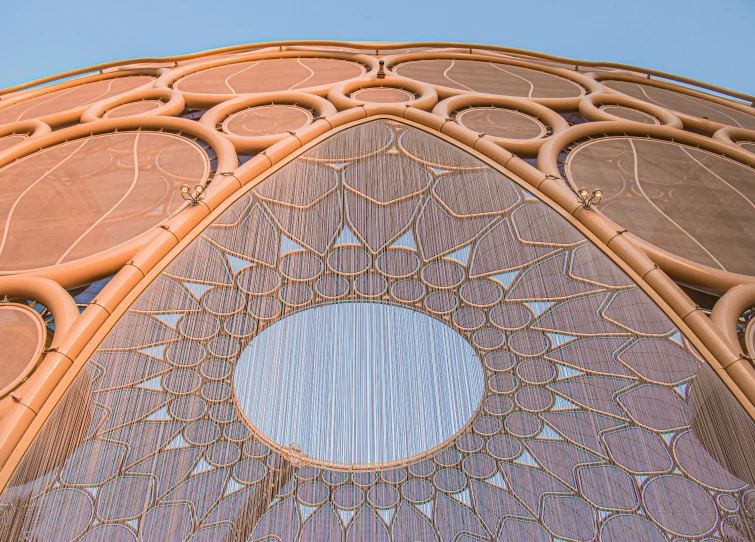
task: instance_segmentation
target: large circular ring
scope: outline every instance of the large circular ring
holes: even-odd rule
[[[332,103],[316,95],[292,91],[283,91],[236,98],[222,103],[208,110],[199,121],[212,130],[218,130],[233,143],[239,153],[244,154],[259,152],[282,140],[293,132],[311,123],[314,118],[330,115],[337,112]]]
[[[295,51],[283,51],[278,53],[251,53],[209,60],[179,67],[164,74],[156,82],[157,88],[175,88],[183,94],[187,104],[192,107],[208,108],[238,95],[293,90],[302,91],[325,96],[333,84],[343,80],[355,78],[377,69],[378,61],[365,55]]]
[[[403,104],[420,109],[429,110],[438,102],[438,96],[435,90],[431,85],[402,77],[388,76],[383,78],[362,78],[348,81],[337,84],[330,90],[327,97],[339,110],[343,110],[361,106],[370,103],[394,103]]]
[[[145,68],[109,72],[78,78],[37,89],[24,91],[8,96],[4,96],[0,108],[0,125],[26,120],[37,119],[55,128],[79,121],[82,114],[94,101],[101,100],[135,90],[152,88],[161,70]]]
[[[533,155],[555,134],[559,134],[568,129],[568,123],[559,114],[544,106],[526,99],[492,95],[468,94],[451,97],[442,101],[433,109],[433,113],[447,119],[454,118],[456,122],[478,133],[484,133],[486,137],[502,147],[516,154]]]
[[[596,94],[586,96],[580,101],[579,112],[584,118],[590,121],[621,121],[625,120],[654,125],[665,125],[680,129],[683,127],[682,122],[674,113],[667,109],[656,105],[623,95],[612,93]]]
[[[81,122],[85,123],[101,119],[114,119],[138,115],[143,116],[179,116],[186,106],[182,95],[178,92],[167,89],[142,89],[97,102],[85,110],[81,117]]]

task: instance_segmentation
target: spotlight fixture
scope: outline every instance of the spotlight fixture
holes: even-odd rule
[[[580,188],[577,194],[579,198],[582,203],[583,208],[590,209],[593,204],[597,204],[602,200],[603,196],[602,190],[598,189],[594,190],[591,195],[588,189],[583,187],[584,188]]]
[[[385,67],[385,61],[381,59],[379,62],[379,69],[376,78],[378,79],[382,79],[386,77],[386,75],[384,65]]]
[[[195,185],[193,193],[188,185],[183,185],[180,189],[181,196],[184,200],[189,201],[191,206],[195,206],[204,198],[203,193],[206,188],[202,185]]]

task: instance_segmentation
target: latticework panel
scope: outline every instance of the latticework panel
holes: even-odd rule
[[[692,429],[696,376],[705,362],[675,324],[634,280],[553,207],[479,158],[423,130],[400,122],[377,120],[348,128],[322,141],[238,197],[168,263],[109,332],[48,421],[3,494],[2,534],[33,539],[354,541],[593,540],[745,539],[752,531],[755,491],[712,459]]]

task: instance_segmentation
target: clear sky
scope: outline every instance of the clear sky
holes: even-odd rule
[[[552,1],[470,0],[419,2],[411,0],[355,1],[313,0],[181,0],[67,0],[1,0],[0,5],[1,88],[70,69],[125,58],[182,54],[235,44],[288,39],[328,39],[374,41],[455,41],[484,43],[516,47],[580,59],[622,62],[679,74],[755,95],[755,0],[569,0]]]

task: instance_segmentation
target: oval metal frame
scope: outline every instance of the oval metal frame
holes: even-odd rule
[[[196,122],[178,118],[137,116],[118,119],[107,119],[62,129],[20,144],[0,156],[0,168],[45,148],[80,138],[120,131],[166,131],[179,134],[185,133],[202,140],[209,145],[217,157],[217,172],[232,171],[238,163],[236,153],[232,144],[217,133]],[[59,265],[35,269],[0,272],[0,276],[21,274],[49,278],[68,288],[82,286],[117,272],[143,247],[151,240],[163,224],[160,224],[126,242],[100,253]],[[181,214],[188,204],[184,204],[174,216]]]
[[[325,53],[302,51],[283,51],[275,53],[260,53],[254,52],[240,55],[236,57],[211,60],[185,65],[171,70],[159,77],[155,83],[155,88],[173,88],[182,78],[201,71],[226,65],[252,61],[294,58],[321,58],[348,61],[362,66],[368,76],[378,69],[378,59],[364,55],[333,53]],[[249,93],[222,94],[200,93],[187,92],[177,89],[184,96],[187,106],[201,108],[210,108],[220,103]],[[298,89],[296,91],[309,93],[324,97],[335,83]]]
[[[293,91],[284,91],[280,92],[259,94],[235,98],[221,103],[208,110],[200,119],[200,123],[209,129],[221,132],[224,137],[232,142],[238,153],[243,154],[249,154],[259,152],[290,136],[288,132],[277,134],[261,136],[242,136],[226,132],[219,127],[227,118],[234,114],[250,108],[268,105],[283,105],[304,106],[314,111],[316,117],[323,117],[336,113],[336,108],[331,102],[316,95]]]
[[[551,133],[539,138],[531,139],[517,139],[503,138],[484,133],[484,137],[515,154],[530,156],[535,156],[541,147],[554,136],[567,130],[570,126],[563,117],[549,108],[528,99],[476,93],[454,96],[446,99],[437,104],[432,113],[444,119],[455,118],[455,115],[465,109],[475,107],[493,107],[523,113],[537,119],[550,129]]]
[[[386,69],[393,73],[396,68],[405,63],[424,60],[454,60],[477,61],[507,65],[530,69],[559,77],[577,85],[582,91],[580,96],[567,98],[527,98],[534,102],[551,108],[557,111],[571,111],[577,109],[580,101],[584,95],[604,93],[604,88],[593,79],[581,73],[560,68],[556,68],[503,57],[498,57],[476,54],[428,52],[393,55],[384,57]],[[433,85],[441,100],[454,96],[466,94],[470,92],[448,87]]]
[[[725,144],[707,137],[668,126],[649,125],[624,120],[622,121],[608,121],[589,123],[573,126],[544,145],[538,154],[537,166],[546,176],[564,183],[564,188],[568,182],[576,191],[579,187],[569,180],[563,180],[558,164],[558,159],[561,152],[572,144],[588,138],[629,136],[658,139],[693,146],[732,159],[755,169],[755,155],[735,146]],[[743,283],[755,283],[755,276],[748,276],[712,268],[683,258],[654,245],[630,233],[626,233],[632,242],[645,253],[670,276],[681,282],[721,292]],[[622,226],[614,222],[601,213],[616,231],[626,232]]]
[[[162,89],[154,88],[134,91],[105,100],[97,102],[89,107],[81,114],[81,123],[87,123],[104,119],[108,112],[120,106],[141,101],[153,100],[157,100],[161,101],[163,105],[155,109],[139,114],[140,117],[151,116],[177,116],[181,114],[185,108],[185,102],[181,93],[168,89]]]

